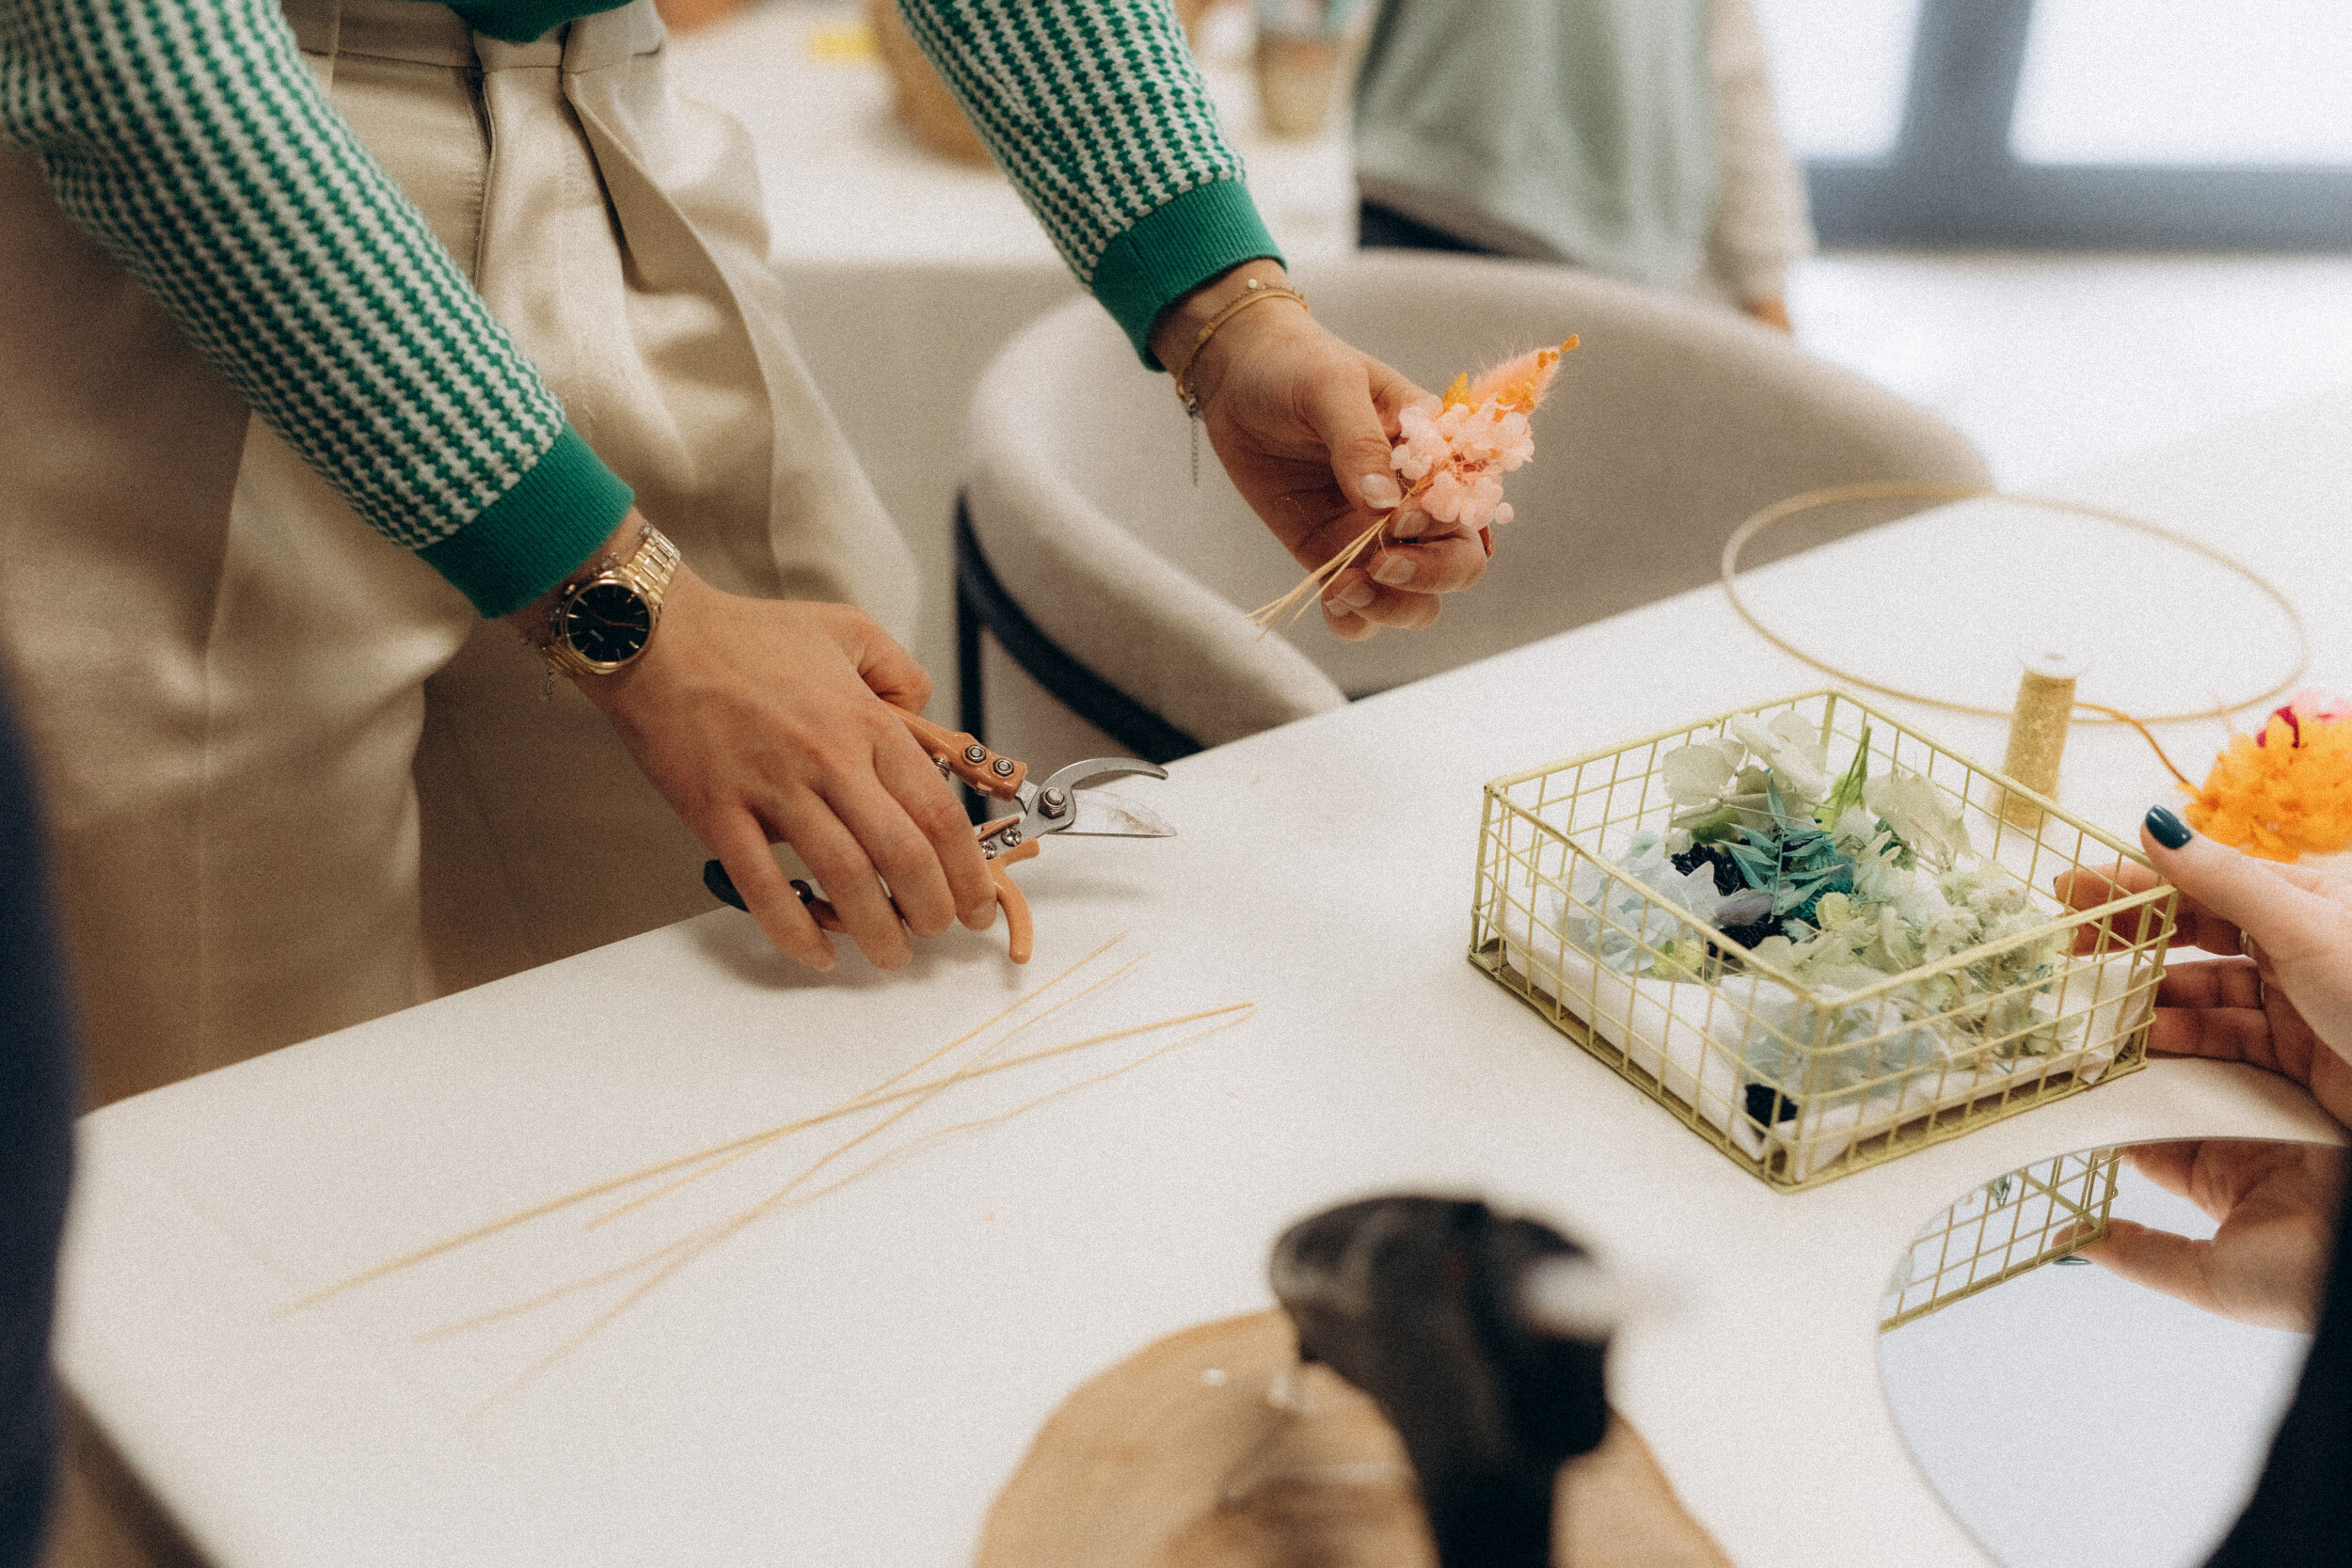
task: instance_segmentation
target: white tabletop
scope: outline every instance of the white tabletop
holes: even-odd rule
[[[1777,1195],[1734,1166],[1464,961],[1482,781],[1819,680],[1748,631],[1709,589],[1181,763],[1168,784],[1129,786],[1183,830],[1174,840],[1057,842],[1023,871],[1039,924],[1037,961],[1016,973],[995,934],[943,939],[907,974],[795,974],[725,911],[117,1105],[87,1119],[58,1354],[72,1390],[198,1544],[226,1568],[432,1563],[957,1564],[968,1560],[985,1509],[1049,1411],[1082,1379],[1172,1329],[1266,1305],[1263,1256],[1283,1224],[1334,1201],[1379,1189],[1471,1190],[1555,1220],[1642,1281],[1649,1304],[1614,1353],[1613,1388],[1695,1511],[1743,1568],[1899,1560],[1917,1568],[1985,1561],[1909,1465],[1878,1388],[1876,1318],[1887,1269],[1921,1219],[1990,1175],[2064,1149],[2162,1134],[2334,1135],[2302,1092],[2253,1070],[2174,1061],[1806,1195]],[[823,1106],[897,1070],[1121,930],[1144,965],[1032,1038],[1039,1043],[1242,999],[1259,1004],[1253,1021],[1005,1123],[937,1141],[832,1196],[765,1219],[682,1271],[579,1353],[469,1426],[468,1412],[613,1297],[590,1293],[481,1332],[419,1347],[415,1332],[594,1270],[615,1243],[554,1222],[285,1318],[277,1309],[338,1276],[549,1195]],[[2207,537],[2287,585],[2313,620],[2323,675],[2352,671],[2352,630],[2325,596],[2352,571],[2352,395],[2262,420],[2072,488]],[[1759,574],[1875,574],[1891,617],[1931,598],[1965,520],[1924,518]],[[2078,731],[2064,797],[2120,833],[2169,785],[2136,736]],[[801,1162],[766,1156],[645,1214],[657,1239],[779,1184]],[[1130,1058],[1120,1047],[993,1082],[922,1127],[982,1116]],[[2198,625],[2156,628],[2163,645],[2202,638],[2214,681],[2248,675],[2262,641]],[[1964,752],[1998,757],[2001,725],[1923,711],[1915,721]],[[2168,731],[2185,765],[2201,771],[2221,730]]]

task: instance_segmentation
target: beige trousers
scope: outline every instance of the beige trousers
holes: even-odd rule
[[[701,848],[661,802],[592,707],[563,683],[547,702],[535,657],[415,558],[372,531],[259,420],[110,258],[62,218],[26,159],[0,154],[0,643],[43,772],[62,921],[82,992],[90,1102],[108,1101],[702,911]],[[734,123],[667,92],[660,25],[645,0],[520,47],[473,36],[445,7],[397,0],[287,0],[298,40],[336,105],[403,186],[564,402],[572,420],[706,578],[737,593],[856,602],[902,637],[914,605],[909,557],[786,338],[748,142]]]

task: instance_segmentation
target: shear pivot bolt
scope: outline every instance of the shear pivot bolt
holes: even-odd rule
[[[1066,814],[1068,807],[1068,797],[1065,791],[1059,788],[1052,788],[1043,792],[1041,798],[1041,809],[1043,815],[1050,818],[1057,818]]]
[[[986,761],[988,754],[984,746],[976,743],[965,749],[964,755],[967,761],[977,764]]]
[[[1017,847],[1023,841],[1024,834],[1015,827],[1005,830],[1002,835],[1002,844],[1005,848]]]
[[[1000,777],[1009,776],[1015,770],[1015,765],[1010,759],[999,757],[993,765],[993,771]]]

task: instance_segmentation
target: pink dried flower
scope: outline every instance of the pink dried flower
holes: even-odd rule
[[[1502,500],[1501,474],[1531,462],[1534,450],[1528,417],[1545,397],[1563,355],[1579,345],[1573,336],[1557,347],[1536,350],[1487,370],[1475,380],[1460,375],[1441,398],[1428,399],[1401,409],[1390,462],[1406,483],[1405,497],[1287,594],[1260,608],[1252,616],[1263,634],[1279,623],[1304,613],[1318,593],[1393,529],[1400,515],[1414,511],[1477,535],[1489,558],[1493,553],[1491,527],[1513,521],[1514,510]]]
[[[2286,704],[2274,711],[2272,716],[2284,721],[2290,730],[2290,745],[2299,746],[2303,743],[2302,727],[2305,723],[2333,723],[2352,717],[2352,698],[2329,693],[2315,688],[2305,688],[2293,692]],[[2255,744],[2260,746],[2267,743],[2267,724],[2256,736]]]
[[[1501,500],[1502,487],[1495,471],[1511,472],[1533,459],[1534,446],[1528,416],[1547,394],[1563,355],[1578,346],[1573,337],[1557,348],[1536,350],[1486,371],[1475,380],[1460,375],[1441,398],[1425,400],[1402,409],[1391,464],[1408,483],[1407,502],[1440,522],[1474,531],[1513,520],[1513,510]]]

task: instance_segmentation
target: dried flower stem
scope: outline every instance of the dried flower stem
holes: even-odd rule
[[[1351,563],[1363,549],[1377,539],[1395,515],[1395,508],[1384,513],[1366,530],[1322,566],[1310,573],[1288,593],[1251,612],[1250,619],[1259,626],[1261,639],[1285,620],[1292,622],[1302,616],[1317,593],[1334,577]]]
[[[632,1273],[666,1258],[668,1261],[619,1301],[469,1413],[468,1426],[562,1362],[692,1260],[786,1204],[796,1190],[818,1170],[909,1115],[947,1087],[990,1070],[981,1067],[937,1079],[931,1091],[811,1164],[783,1186],[752,1206],[620,1268],[547,1293],[541,1298],[431,1333],[437,1335],[510,1316],[564,1294]],[[1115,1077],[1186,1043],[1246,1021],[1255,1003],[1234,1004],[1116,1031],[1060,1049],[1073,1050],[1225,1016],[1230,1022],[1188,1036],[1123,1067],[1049,1094],[1000,1115],[932,1134],[881,1155],[847,1177],[800,1200],[811,1202],[866,1176],[908,1148],[934,1137],[1010,1118],[1070,1091]]]
[[[593,1229],[679,1190],[801,1131],[810,1123],[804,1120],[784,1125],[727,1151],[720,1158],[588,1220],[582,1228]],[[974,1068],[989,1059],[1026,1030],[1062,1009],[1112,984],[1144,960],[1140,954],[1102,979],[1025,1021],[985,1049],[973,1063]],[[881,1105],[889,1098],[887,1090],[906,1076],[904,1072],[845,1105],[851,1111]],[[973,1037],[968,1035],[916,1065],[927,1065]],[[961,1080],[952,1075],[930,1082],[943,1086]],[[927,1085],[918,1085],[907,1094],[921,1093]]]
[[[890,1093],[904,1079],[979,1036],[1057,987],[1129,935],[1122,931],[1057,974],[1016,999],[989,1019],[893,1076],[824,1112],[640,1168],[522,1209],[350,1275],[278,1309],[279,1318],[312,1307],[343,1293],[531,1221],[634,1184],[755,1147],[763,1147],[793,1132],[922,1092],[924,1085]],[[1058,1053],[1044,1052],[1008,1060],[986,1070],[1002,1070]]]

